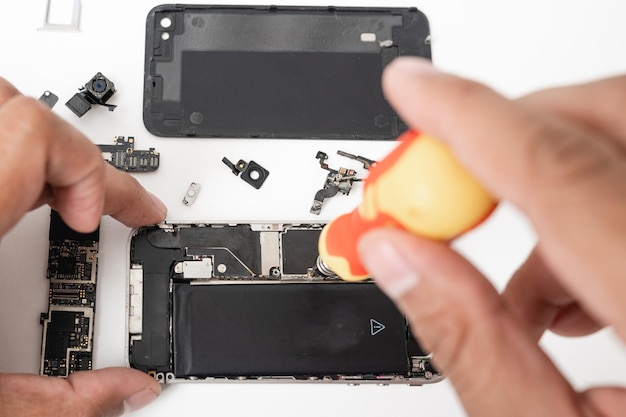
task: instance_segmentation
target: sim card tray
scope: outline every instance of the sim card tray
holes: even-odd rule
[[[44,23],[42,27],[37,29],[40,31],[79,31],[80,16],[80,12],[81,6],[80,0],[73,0],[73,5],[72,18],[71,23],[65,24],[57,24],[49,22],[50,18],[51,6],[52,0],[48,0],[47,3]]]

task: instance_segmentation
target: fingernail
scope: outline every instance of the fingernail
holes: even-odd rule
[[[163,216],[163,218],[165,218],[167,214],[167,208],[163,202],[157,197],[155,195],[148,191],[148,194],[156,207]]]
[[[130,413],[138,410],[144,407],[157,398],[158,396],[155,392],[148,388],[147,388],[132,395],[124,401],[124,414]]]
[[[432,65],[431,61],[423,58],[409,57],[402,57],[394,60],[393,65],[394,70],[404,72],[410,75],[432,74],[438,72]]]
[[[366,235],[359,241],[359,248],[361,259],[363,263],[381,289],[390,299],[397,299],[416,286],[419,281],[419,274],[393,242],[370,235]]]

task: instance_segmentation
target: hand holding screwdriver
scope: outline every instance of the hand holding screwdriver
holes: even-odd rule
[[[456,160],[445,146],[436,140],[413,131],[409,131],[400,137],[401,144],[381,162],[372,164],[369,177],[365,180],[364,201],[351,213],[341,216],[326,226],[322,232],[319,243],[319,253],[324,264],[344,280],[355,281],[366,279],[369,275],[359,260],[357,249],[357,241],[366,231],[379,227],[390,227],[408,231],[420,236],[438,240],[450,240],[478,225],[494,210],[496,203],[490,195]]]

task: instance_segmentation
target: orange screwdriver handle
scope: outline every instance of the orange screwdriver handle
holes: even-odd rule
[[[364,186],[363,201],[353,212],[340,216],[325,227],[320,235],[319,252],[322,261],[341,278],[348,281],[365,280],[369,275],[359,260],[357,242],[363,234],[374,228],[389,227],[405,230],[416,235],[436,240],[448,241],[475,227],[487,218],[495,209],[497,202],[457,161],[446,146],[430,137],[411,130],[399,137],[400,144],[384,159],[372,167]]]

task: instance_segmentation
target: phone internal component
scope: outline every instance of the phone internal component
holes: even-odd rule
[[[316,156],[322,169],[329,171],[327,175],[324,187],[316,192],[310,211],[313,214],[319,215],[325,199],[330,198],[340,193],[347,195],[350,193],[354,182],[363,181],[360,179],[356,178],[357,172],[354,170],[341,167],[336,170],[329,167],[326,161],[329,157],[326,153],[319,151]],[[361,156],[357,156],[343,151],[336,151],[340,155],[361,162],[366,170],[368,170],[377,162]]]
[[[91,109],[92,105],[101,105],[106,107],[112,112],[117,106],[106,103],[116,92],[114,83],[101,73],[99,72],[81,88],[80,86],[80,91],[73,96],[66,104],[69,109],[79,117],[81,117]]]
[[[234,175],[238,176],[240,173],[243,180],[258,190],[263,184],[269,175],[269,171],[264,168],[254,161],[247,162],[241,159],[235,165],[233,163],[225,157],[221,161],[230,168]]]
[[[183,199],[183,204],[187,205],[188,206],[192,204],[195,200],[200,190],[200,184],[196,183],[197,182],[192,182],[188,188],[184,198]]]
[[[89,308],[84,309],[73,307],[59,308],[51,307],[50,311],[42,315],[41,321],[44,328],[44,339],[41,375],[66,377],[74,372],[92,369],[93,309]]]
[[[116,136],[113,145],[98,145],[103,155],[103,158],[110,164],[119,170],[130,172],[146,172],[155,171],[159,168],[160,162],[160,154],[153,147],[148,150],[135,150],[134,145],[135,139],[131,135],[127,139],[123,136]]]
[[[73,372],[92,369],[93,333],[96,295],[97,260],[99,241],[99,230],[86,234],[75,232],[66,225],[57,212],[53,210],[51,216],[49,238],[49,248],[47,277],[49,281],[49,307],[47,313],[42,313],[40,322],[43,326],[42,351],[40,374],[44,375],[66,377]]]
[[[173,290],[173,369],[176,377],[259,377],[275,375],[322,378],[329,375],[383,375],[387,374],[408,376],[410,368],[406,339],[406,323],[401,314],[373,283],[346,285],[330,283],[288,283],[280,285],[257,284],[245,285],[191,285],[187,283],[175,283]],[[371,319],[378,323],[372,332]]]
[[[55,106],[58,101],[58,96],[49,91],[45,91],[40,97],[39,100],[45,104],[51,109]]]

